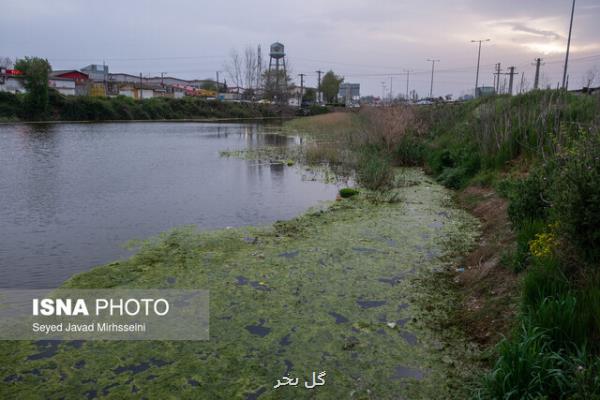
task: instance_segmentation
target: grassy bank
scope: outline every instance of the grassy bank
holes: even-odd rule
[[[453,109],[432,109],[425,116],[431,127],[426,162],[439,181],[450,187],[461,188],[474,184],[493,187],[508,200],[508,215],[515,233],[515,244],[502,251],[500,265],[514,272],[522,281],[520,309],[514,325],[514,332],[497,346],[497,356],[490,373],[483,380],[479,397],[492,399],[553,398],[600,398],[600,362],[598,342],[600,327],[599,231],[600,221],[600,132],[599,127],[600,103],[597,97],[571,95],[554,91],[540,92],[520,96],[494,98],[465,104]]]
[[[180,99],[162,98],[155,98],[144,100],[137,100],[122,96],[108,98],[77,96],[63,96],[54,91],[50,91],[48,111],[44,114],[36,116],[36,120],[59,121],[155,120],[162,120],[224,118],[253,118],[290,116],[294,115],[294,111],[290,108],[260,104],[223,102],[217,101],[208,101],[200,98],[186,97]],[[32,120],[26,111],[24,95],[15,95],[8,93],[0,93],[0,121],[28,121]]]
[[[524,95],[492,97],[464,103],[417,108],[403,107],[363,110],[352,129],[340,128],[344,132],[332,148],[335,156],[323,158],[349,163],[374,187],[385,188],[386,169],[394,165],[422,164],[441,184],[459,191],[459,199],[482,220],[484,233],[479,248],[464,259],[467,268],[460,268],[455,280],[463,294],[462,317],[455,322],[484,346],[494,345],[504,332],[508,337],[498,344],[490,358],[490,373],[482,379],[476,397],[486,399],[561,398],[600,398],[600,264],[600,99],[596,96],[581,96],[555,91],[536,91]],[[298,121],[295,128],[310,128],[310,122]],[[316,152],[323,152],[316,135]],[[344,150],[353,157],[345,157]]]
[[[432,323],[443,318],[451,307],[443,281],[436,281],[436,291],[424,290],[434,272],[447,264],[447,258],[471,245],[476,231],[472,217],[451,205],[449,192],[416,170],[403,171],[405,186],[393,188],[402,202],[379,203],[376,195],[364,189],[357,195],[313,210],[300,217],[268,227],[233,229],[202,233],[189,229],[179,229],[140,244],[138,252],[129,260],[113,263],[73,277],[65,286],[81,288],[210,288],[210,342],[0,342],[0,398],[118,398],[285,399],[322,398],[394,399],[400,396],[413,399],[464,398],[463,382],[473,373],[467,349],[456,330]],[[277,379],[286,374],[306,378],[314,371],[326,371],[326,383],[316,393],[298,388],[272,389]]]
[[[427,134],[413,138],[422,150],[421,160],[438,181],[453,189],[487,188],[492,196],[495,189],[507,202],[506,213],[514,231],[513,241],[497,249],[495,266],[485,273],[494,275],[499,267],[511,273],[508,279],[521,281],[521,298],[512,334],[498,345],[489,375],[483,379],[478,397],[488,399],[557,398],[600,398],[600,282],[598,270],[600,266],[600,161],[600,98],[591,96],[578,96],[556,91],[539,91],[513,97],[494,97],[457,105],[445,105],[419,109],[418,118],[427,128]],[[404,152],[401,144],[395,153]],[[466,312],[474,312],[465,304]]]

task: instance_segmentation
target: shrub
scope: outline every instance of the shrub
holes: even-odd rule
[[[17,118],[21,105],[21,101],[19,97],[11,93],[5,92],[0,92],[0,118]]]
[[[397,144],[394,153],[394,161],[400,165],[405,166],[414,166],[421,165],[423,161],[423,155],[425,150],[423,141],[419,136],[409,134],[402,137]]]
[[[564,237],[580,250],[581,254],[589,260],[597,262],[600,254],[600,130],[585,135],[568,150],[561,153],[558,161],[560,166],[557,170],[552,188],[551,195],[553,206],[553,214]]]
[[[502,256],[502,264],[517,273],[525,270],[530,263],[532,257],[531,248],[532,242],[533,244],[541,233],[545,230],[546,226],[544,222],[539,220],[532,221],[528,220],[522,222],[520,227],[517,231],[516,240],[516,249],[506,251]]]
[[[370,190],[385,190],[390,188],[393,183],[394,175],[389,154],[388,154],[374,146],[368,146],[360,151],[358,159],[357,172],[359,183]]]
[[[450,188],[456,189],[464,187],[472,177],[478,173],[481,167],[481,160],[479,154],[472,146],[465,144],[449,143],[445,140],[438,142],[435,148],[430,151],[427,157],[428,164],[432,170],[437,176],[438,181],[444,185]]]
[[[331,111],[329,107],[314,104],[309,107],[309,114],[314,116],[328,113]]]
[[[424,125],[412,107],[404,106],[393,106],[395,107],[376,108],[370,107],[361,110],[360,115],[367,123],[359,134],[358,145],[373,145],[391,154],[398,150],[399,147],[405,144],[409,144],[418,138],[423,137],[425,132]]]
[[[359,191],[355,189],[351,188],[343,188],[339,191],[340,197],[345,198],[349,198],[359,194]]]
[[[514,226],[518,228],[529,221],[534,220],[545,220],[548,216],[550,206],[548,190],[552,177],[546,172],[540,168],[534,170],[524,179],[518,180],[510,184],[506,191],[509,199],[508,214],[510,219]]]

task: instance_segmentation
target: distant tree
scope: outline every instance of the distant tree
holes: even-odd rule
[[[418,101],[419,100],[419,96],[416,90],[411,90],[410,93],[410,99],[414,102]]]
[[[344,78],[337,75],[332,71],[330,69],[323,77],[321,83],[321,89],[324,98],[326,102],[331,103],[335,102],[338,94],[340,85],[344,80]]]
[[[260,70],[258,63],[259,63],[259,59],[257,50],[255,47],[248,45],[244,51],[243,63],[244,71],[243,78],[244,76],[244,88],[249,89],[253,89],[257,87],[258,77]]]
[[[270,71],[266,70],[263,74],[264,90],[264,98],[271,100],[276,100],[280,102],[286,102],[289,96],[289,92],[294,89],[295,86],[291,77],[291,69],[288,67],[285,74],[281,68],[278,73],[275,69]],[[287,91],[284,89],[287,88]]]
[[[206,90],[216,91],[217,86],[215,81],[211,79],[206,79],[201,83],[200,88]]]
[[[600,72],[598,68],[598,66],[594,66],[594,67],[590,69],[583,75],[582,80],[582,86],[585,87],[589,88],[594,86],[596,79],[600,76]]]
[[[236,49],[232,49],[230,53],[230,58],[224,67],[231,81],[235,86],[239,88],[243,86],[243,62],[242,57]]]
[[[24,103],[26,114],[32,118],[40,118],[46,115],[48,107],[48,79],[51,68],[49,62],[45,59],[34,57],[27,57],[17,61],[15,65],[15,69],[22,71],[25,78],[25,87],[27,91]]]
[[[224,68],[230,79],[236,87],[247,89],[255,89],[261,86],[261,74],[264,69],[264,65],[262,65],[261,56],[258,51],[258,47],[247,45],[242,54],[236,49],[232,49],[230,53],[230,57]]]
[[[312,88],[306,88],[304,92],[303,99],[303,100],[308,102],[312,102],[316,101],[316,90]]]

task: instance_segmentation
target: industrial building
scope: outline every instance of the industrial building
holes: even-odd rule
[[[21,72],[17,70],[12,69],[0,68],[0,92],[7,92],[15,94],[20,93],[25,93],[24,78]]]
[[[51,71],[48,80],[49,86],[65,96],[84,96],[101,97],[124,96],[136,99],[147,99],[155,97],[163,97],[180,98],[188,96],[219,99],[227,101],[236,100],[241,100],[243,89],[237,88],[231,88],[225,91],[225,84],[220,84],[221,93],[201,88],[208,83],[215,85],[213,80],[187,80],[166,76],[142,77],[144,76],[121,73],[110,73],[107,65],[90,64],[78,70],[59,70]],[[24,77],[20,71],[7,69],[1,69],[0,74],[0,91],[15,93],[25,93]]]
[[[68,78],[54,77],[50,77],[48,81],[49,87],[53,88],[63,95],[68,96],[72,96],[76,95],[76,84],[75,80]]]
[[[360,98],[360,84],[356,83],[341,83],[339,87],[338,96],[338,101],[342,102],[347,106],[355,105],[359,104]]]

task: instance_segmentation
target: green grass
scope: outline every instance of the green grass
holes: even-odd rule
[[[597,262],[600,245],[600,161],[600,96],[579,96],[557,91],[536,91],[524,95],[491,97],[458,105],[423,108],[421,117],[429,124],[429,136],[425,143],[425,162],[437,180],[448,187],[458,189],[471,185],[495,186],[509,201],[508,213],[516,234],[515,247],[502,254],[502,263],[516,273],[523,273],[522,305],[518,319],[521,327],[497,347],[497,360],[490,373],[482,381],[479,397],[487,399],[527,399],[600,398],[598,371],[600,364],[600,282]],[[531,245],[533,240],[550,248],[547,255],[532,254]],[[544,241],[535,235],[546,234]]]
[[[508,164],[519,157],[536,158],[555,154],[558,148],[566,145],[579,136],[580,127],[587,127],[597,122],[597,116],[600,110],[600,99],[596,96],[580,96],[553,91],[536,91],[513,97],[499,96],[466,102],[460,105],[441,105],[421,109],[421,119],[427,123],[429,130],[429,136],[426,142],[426,162],[440,181],[450,187],[459,188],[466,186],[481,171],[501,171],[507,169]]]

